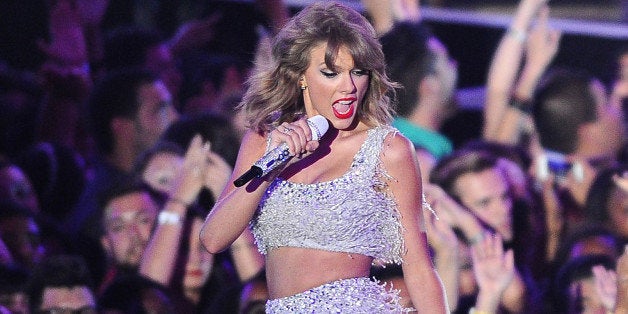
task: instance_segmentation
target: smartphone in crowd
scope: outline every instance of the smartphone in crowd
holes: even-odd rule
[[[564,154],[546,149],[543,154],[539,156],[536,163],[537,167],[537,177],[542,180],[546,179],[550,173],[553,174],[558,183],[563,183],[571,173],[576,182],[582,182],[584,178],[584,170],[582,164],[579,162],[570,162]]]

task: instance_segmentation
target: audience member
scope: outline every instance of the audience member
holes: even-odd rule
[[[587,224],[593,223],[602,225],[612,232],[624,243],[628,243],[628,216],[625,209],[628,208],[628,193],[615,184],[613,177],[624,173],[626,167],[610,167],[599,172],[588,191],[587,197],[584,208],[585,222]]]
[[[216,153],[224,159],[230,166],[234,166],[238,151],[239,139],[236,131],[233,125],[227,116],[214,113],[206,112],[201,114],[189,115],[182,115],[181,118],[174,122],[164,132],[161,138],[163,140],[175,143],[182,147],[188,147],[195,135],[201,135],[203,139],[211,144],[212,151]]]
[[[21,207],[18,211],[26,211],[29,216],[28,220],[33,220],[32,224],[36,226],[38,241],[45,247],[49,254],[64,253],[67,249],[68,245],[67,240],[61,230],[58,220],[53,219],[39,207],[41,203],[28,177],[20,167],[14,163],[4,162],[0,160],[0,200],[4,206],[15,209],[10,211],[7,207],[7,215],[12,215],[16,213],[15,206]],[[9,227],[20,229],[23,225]],[[21,215],[25,218],[24,214]]]
[[[35,129],[38,141],[42,141],[60,144],[75,150],[86,156],[90,154],[93,149],[90,145],[89,135],[86,131],[86,124],[82,109],[83,104],[87,99],[93,88],[92,68],[100,58],[101,50],[99,28],[100,23],[105,7],[101,1],[80,1],[80,5],[70,0],[59,0],[45,6],[48,16],[48,34],[45,34],[37,42],[38,47],[45,54],[45,59],[39,68],[37,74],[45,89],[45,100],[37,113],[38,124]]]
[[[78,248],[80,254],[94,255],[95,260],[102,260],[102,253],[93,252],[98,248],[102,214],[98,210],[96,197],[110,187],[131,179],[134,162],[142,152],[152,146],[159,138],[163,132],[178,116],[172,105],[170,94],[162,82],[148,72],[132,69],[112,73],[97,84],[88,104],[89,119],[93,137],[99,153],[92,162],[93,173],[88,173],[88,181],[77,204],[65,224],[65,229],[75,238],[82,242]],[[90,262],[93,258],[86,257]]]
[[[180,107],[180,112],[184,114],[191,115],[201,114],[205,112],[210,112],[227,115],[232,113],[235,106],[231,108],[226,108],[220,105],[231,97],[238,96],[244,92],[244,83],[248,75],[250,64],[241,61],[231,56],[211,55],[203,51],[199,51],[195,53],[189,53],[181,58],[181,67],[184,79],[179,97]]]
[[[5,307],[8,311],[8,313],[25,314],[29,314],[29,304],[26,292],[26,287],[25,285],[29,276],[30,272],[22,268],[17,267],[0,263],[0,307]],[[0,313],[5,313],[0,310]]]
[[[559,267],[576,258],[583,255],[606,255],[614,259],[618,258],[621,252],[622,242],[614,233],[604,226],[597,224],[587,224],[574,227],[567,233],[563,235],[555,257],[552,261],[552,267],[550,275],[554,277]]]
[[[40,263],[33,271],[27,283],[27,292],[29,300],[30,313],[62,313],[69,312],[85,314],[93,314],[97,313],[97,305],[90,274],[85,260],[79,256],[73,255],[55,255],[47,258]]]
[[[531,227],[532,220],[531,213],[525,204],[515,199],[504,169],[499,166],[499,158],[484,152],[459,150],[441,160],[432,171],[430,181],[439,187],[428,185],[425,190],[426,198],[441,217],[452,227],[461,229],[471,247],[483,237],[482,227],[502,236],[506,247],[513,249],[517,268],[516,276],[502,297],[501,305],[512,311],[523,311],[534,304],[531,300],[536,297],[537,289],[534,276],[536,267],[543,267],[542,259],[538,260],[536,251],[543,242],[541,235],[534,233]]]
[[[8,199],[0,199],[0,238],[5,245],[9,253],[14,266],[29,270],[39,263],[46,254],[46,248],[42,243],[41,235],[39,227],[35,220],[34,214],[27,208],[20,204]]]
[[[196,303],[200,301],[200,292],[211,271],[214,256],[203,250],[198,237],[193,234],[199,234],[205,212],[194,214],[195,206],[198,195],[206,180],[216,180],[215,176],[211,176],[210,164],[220,161],[216,154],[210,153],[209,143],[203,143],[201,136],[196,136],[191,142],[174,178],[164,193],[167,198],[158,219],[143,255],[139,268],[141,274],[165,286],[177,286],[190,301]],[[226,183],[226,174],[218,177],[223,177],[221,189]],[[164,250],[169,250],[172,254],[163,254]],[[230,167],[226,166],[226,172],[230,173]]]
[[[619,150],[624,143],[622,127],[622,113],[608,105],[606,91],[600,81],[581,71],[570,69],[552,69],[542,81],[533,100],[534,104],[534,121],[539,135],[540,145],[544,149],[584,159],[590,163],[611,162],[616,160]]]
[[[552,291],[555,296],[553,299],[554,303],[550,303],[547,311],[554,313],[566,313],[570,314],[581,313],[604,313],[613,312],[616,298],[616,290],[611,297],[607,297],[605,293],[601,293],[596,286],[596,272],[601,271],[595,268],[600,266],[607,270],[615,270],[615,260],[607,255],[583,255],[568,262],[560,268],[557,274]],[[608,304],[609,298],[613,305]]]
[[[104,41],[103,69],[105,73],[131,68],[140,68],[149,72],[158,77],[160,81],[164,83],[173,98],[169,101],[175,104],[178,93],[181,86],[182,78],[180,71],[176,65],[176,61],[169,44],[166,38],[156,30],[144,28],[137,26],[126,26],[119,27],[106,34]]]
[[[210,149],[210,142],[203,143],[201,136],[197,135],[192,139],[185,156],[179,157],[178,165],[174,165],[176,174],[164,191],[169,198],[161,212],[179,217],[179,222],[163,223],[157,224],[141,263],[140,272],[159,283],[180,289],[187,298],[197,305],[204,299],[211,297],[210,295],[201,295],[202,290],[209,284],[221,284],[224,289],[224,282],[209,282],[208,279],[215,266],[219,272],[226,272],[224,265],[213,263],[214,255],[208,253],[200,244],[198,235],[207,211],[201,210],[196,206],[201,188],[216,196],[223,189],[231,172],[231,168],[224,159]],[[260,270],[264,262],[249,238],[243,238],[235,243],[243,248],[231,251],[236,272],[242,281],[248,280]],[[161,254],[166,248],[177,253],[167,255]],[[185,264],[177,265],[177,258],[185,260]],[[192,225],[184,228],[182,217],[187,217],[184,223]],[[153,176],[145,171],[144,176]],[[180,276],[181,270],[185,271]]]
[[[499,309],[500,301],[504,293],[514,278],[515,274],[514,257],[512,249],[504,252],[500,234],[494,234],[496,235],[484,237],[478,244],[473,246],[471,250],[472,254],[473,270],[478,286],[478,295],[474,306],[468,313],[497,313]]]
[[[100,242],[106,256],[107,263],[105,276],[97,280],[99,292],[118,276],[137,272],[144,252],[151,238],[152,232],[156,223],[161,203],[150,188],[144,184],[135,181],[131,181],[114,186],[99,196],[99,205],[98,209],[102,214],[102,220]],[[94,267],[97,262],[93,259],[91,266],[99,275],[103,270]]]
[[[25,149],[16,159],[16,163],[23,171],[32,183],[33,189],[41,207],[41,214],[57,226],[64,222],[78,201],[86,182],[86,170],[84,159],[73,149],[59,144],[47,142],[40,142]]]
[[[628,313],[628,245],[625,247],[623,252],[617,260],[616,266],[617,280],[617,297],[615,305],[614,313]]]
[[[0,159],[0,199],[12,201],[18,203],[27,209],[33,215],[39,214],[40,210],[39,201],[29,178],[19,166],[8,161],[4,161]]]
[[[606,210],[606,203],[601,201],[603,193],[596,192],[594,208],[585,211],[588,197],[591,193],[591,188],[599,174],[609,167],[617,167],[619,151],[624,144],[621,113],[607,105],[607,97],[600,82],[584,73],[573,70],[556,69],[549,72],[538,88],[533,100],[534,104],[533,110],[534,122],[539,136],[540,150],[535,153],[530,173],[538,184],[546,213],[546,225],[549,242],[556,247],[557,239],[563,239],[562,234],[577,226],[586,222],[586,211],[595,211]],[[553,259],[552,253],[548,251],[548,260]]]
[[[170,292],[167,288],[155,282],[136,273],[132,273],[117,277],[102,293],[98,299],[98,306],[101,313],[108,314],[139,313],[183,313],[184,310],[191,312],[191,308],[178,308],[175,300],[171,297]]]
[[[236,131],[230,120],[226,117],[219,114],[206,112],[198,115],[183,115],[179,120],[174,122],[164,133],[161,138],[162,140],[175,143],[182,147],[188,147],[195,135],[200,135],[203,139],[211,144],[211,152],[216,154],[226,161],[227,165],[219,163],[210,168],[216,171],[207,178],[219,175],[215,180],[211,180],[206,183],[219,183],[207,186],[213,190],[204,188],[200,192],[197,203],[208,212],[213,206],[218,196],[221,191],[215,189],[221,186],[224,173],[220,171],[226,166],[234,167],[240,141]]]
[[[547,0],[523,0],[519,3],[507,30],[500,40],[492,58],[486,82],[486,99],[483,110],[484,116],[483,139],[527,147],[537,145],[534,124],[531,117],[531,105],[534,92],[542,76],[558,51],[558,46],[561,34],[549,26],[549,9],[546,5]]]
[[[427,27],[424,23],[398,22],[386,33],[381,37],[382,49],[386,57],[387,73],[393,81],[401,84],[401,88],[396,91],[397,99],[396,118],[393,124],[399,131],[410,139],[416,147],[422,173],[429,174],[436,161],[446,155],[450,154],[453,148],[452,142],[440,132],[443,122],[454,113],[455,109],[452,99],[457,80],[457,69],[455,63],[450,59],[446,48],[436,37],[429,32]]]

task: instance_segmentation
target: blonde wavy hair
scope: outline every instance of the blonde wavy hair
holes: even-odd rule
[[[394,95],[394,89],[398,86],[389,80],[385,72],[385,58],[374,29],[364,16],[349,7],[334,2],[314,3],[305,8],[293,17],[271,42],[261,42],[253,73],[247,82],[247,90],[238,108],[244,110],[248,127],[259,132],[267,132],[283,122],[291,122],[306,114],[302,93],[298,82],[309,66],[311,50],[321,43],[326,43],[325,62],[329,69],[335,69],[334,63],[340,47],[346,47],[354,60],[355,67],[369,72],[369,85],[364,99],[357,109],[357,118],[371,127],[391,123],[393,114],[391,99]]]

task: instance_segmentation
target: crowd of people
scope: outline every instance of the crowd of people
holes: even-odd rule
[[[156,9],[143,11],[106,0],[56,0],[38,8],[47,14],[44,39],[33,42],[42,58],[14,57],[0,62],[0,313],[307,313],[347,312],[352,313],[628,313],[628,106],[628,46],[616,54],[616,81],[604,83],[580,68],[558,68],[552,64],[560,49],[561,33],[550,26],[551,4],[546,0],[520,0],[495,50],[487,73],[481,135],[458,146],[443,131],[443,125],[456,114],[457,66],[446,46],[422,18],[420,0],[361,0],[363,12],[330,0],[294,9],[281,0],[257,0],[242,7],[235,1],[183,1],[177,5],[164,1]],[[239,188],[232,183],[260,159],[281,146],[292,157]],[[330,128],[315,138],[308,118],[322,114]]]

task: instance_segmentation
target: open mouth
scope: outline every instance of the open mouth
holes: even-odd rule
[[[332,106],[334,115],[338,118],[341,119],[345,119],[350,117],[353,115],[355,108],[355,98],[349,98],[345,99],[341,99],[335,102]]]

